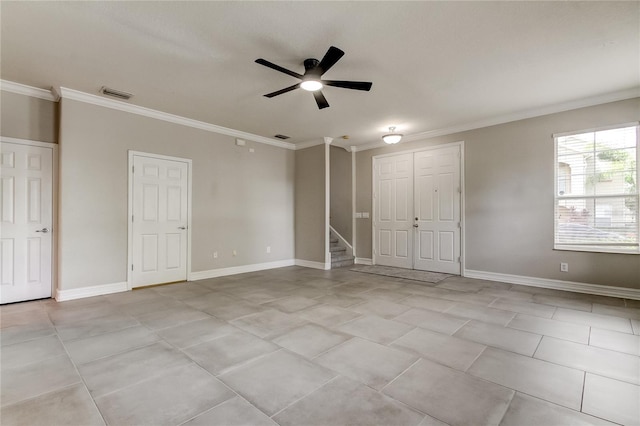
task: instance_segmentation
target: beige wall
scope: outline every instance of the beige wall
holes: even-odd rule
[[[326,184],[325,156],[326,146],[323,144],[300,150],[295,151],[295,258],[303,260],[325,263],[326,211],[326,194],[325,190]]]
[[[339,147],[331,146],[330,149],[330,224],[347,242],[352,243],[352,159],[352,154]]]
[[[10,137],[35,141],[48,142],[57,142],[58,130],[58,104],[55,102],[9,92],[4,91],[0,91],[0,132],[2,136]]]
[[[554,114],[421,141],[411,142],[357,153],[357,182],[356,211],[371,211],[372,156],[459,141],[465,141],[465,173],[466,268],[472,270],[640,289],[640,255],[630,255],[560,251],[553,250],[553,205],[554,145],[552,134],[636,121],[640,120],[640,98]],[[371,220],[357,219],[357,257],[371,258]],[[569,273],[560,273],[559,262],[569,262]]]
[[[248,141],[245,147],[236,147],[234,138],[76,101],[63,99],[61,105],[60,145],[59,286],[62,290],[127,281],[127,262],[128,150],[132,150],[193,159],[192,240],[192,272],[290,259],[294,258],[294,151]],[[266,246],[271,246],[271,254],[266,254]],[[218,251],[218,259],[213,258],[213,251]],[[232,250],[237,250],[237,257],[232,256]]]

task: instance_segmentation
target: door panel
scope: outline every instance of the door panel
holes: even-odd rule
[[[7,303],[51,297],[52,291],[52,267],[53,185],[53,148],[14,143],[2,142],[0,146],[1,159],[0,230],[2,237],[0,241],[0,303]]]
[[[413,251],[412,222],[413,202],[412,198],[413,190],[413,154],[405,154],[397,156],[376,159],[374,170],[374,212],[374,252],[376,264],[397,267],[411,268],[413,263]]]
[[[416,210],[415,214],[417,229],[415,241],[416,249],[415,269],[457,274],[461,274],[460,253],[460,175],[459,146],[434,149],[415,153],[416,173],[415,179],[416,187],[414,192]]]
[[[133,267],[131,282],[133,287],[187,280],[187,272],[188,174],[188,162],[133,155],[133,214],[132,235],[133,245],[132,249]]]

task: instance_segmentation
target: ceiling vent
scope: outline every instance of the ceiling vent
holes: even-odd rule
[[[279,134],[277,134],[273,137],[283,140],[289,139],[290,137],[285,135]]]
[[[104,86],[100,89],[100,93],[104,95],[116,98],[123,100],[128,100],[134,95],[129,93],[113,89]]]

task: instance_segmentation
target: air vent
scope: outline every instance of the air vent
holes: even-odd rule
[[[124,100],[126,100],[130,99],[133,95],[129,93],[113,89],[104,86],[100,89],[100,93],[104,94],[104,95]]]
[[[290,137],[285,135],[279,134],[277,134],[273,137],[284,140],[291,138]]]

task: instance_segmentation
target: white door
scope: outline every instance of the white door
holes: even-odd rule
[[[413,187],[413,153],[376,159],[374,167],[374,248],[375,263],[379,265],[412,268],[413,262],[413,209],[412,205]]]
[[[414,153],[415,184],[414,188],[415,222],[415,269],[455,274],[461,274],[460,251],[460,203],[461,197],[460,164],[460,146],[452,146]]]
[[[189,162],[164,159],[139,155],[133,155],[132,208],[132,257],[131,286],[135,287],[186,280],[187,276],[188,214],[188,182]]]
[[[51,297],[52,291],[52,241],[53,219],[52,213],[53,193],[53,148],[2,142],[0,146],[1,168],[1,209],[0,268],[0,304]]]

